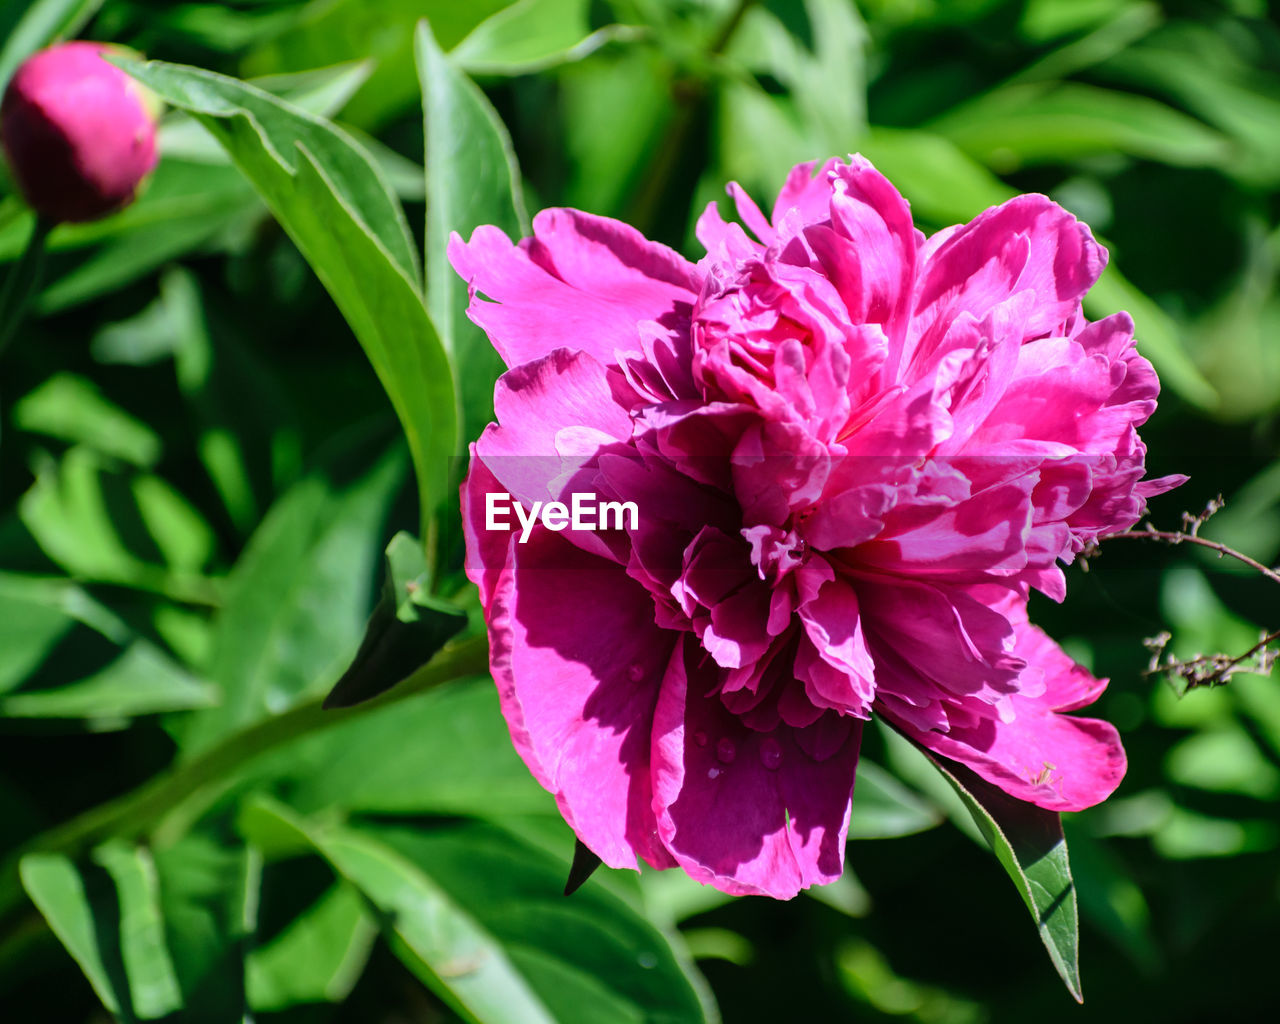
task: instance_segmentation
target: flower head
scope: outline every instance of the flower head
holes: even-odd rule
[[[12,171],[28,203],[42,216],[57,223],[96,220],[132,202],[141,184],[157,163],[155,128],[156,113],[139,84],[102,58],[105,44],[79,41],[53,46],[30,57],[13,75],[0,106],[0,134]]]
[[[495,390],[496,419],[477,441],[463,495],[468,574],[478,584],[490,632],[492,669],[515,746],[582,841],[610,866],[675,866],[730,893],[784,896],[840,876],[863,722],[879,714],[929,750],[963,763],[1013,796],[1050,809],[1077,810],[1105,799],[1124,775],[1125,752],[1109,723],[1063,714],[1093,702],[1104,687],[1026,619],[1031,587],[1061,600],[1066,586],[1060,566],[1100,535],[1132,525],[1149,497],[1181,481],[1143,481],[1145,451],[1135,431],[1154,409],[1158,386],[1150,364],[1137,354],[1126,313],[1088,323],[1080,303],[1107,259],[1085,226],[1043,196],[1022,196],[927,239],[914,228],[906,201],[864,158],[795,167],[768,219],[737,186],[729,186],[745,229],[708,208],[697,227],[707,254],[696,266],[623,224],[572,210],[543,210],[518,246],[491,227],[450,243],[450,260],[472,289],[471,313],[508,364]],[[527,509],[584,492],[637,508],[635,519],[604,530],[565,530],[546,519],[523,535],[492,528],[490,494],[507,493]]]

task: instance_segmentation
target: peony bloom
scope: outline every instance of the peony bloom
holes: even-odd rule
[[[143,88],[121,70],[103,60],[104,43],[70,42],[46,49],[29,58],[13,75],[0,106],[0,134],[12,171],[30,207],[52,222],[79,222],[98,219],[132,202],[142,182],[156,165],[155,123],[157,114]]]
[[[479,589],[490,633],[492,669],[515,746],[583,843],[610,866],[676,867],[729,893],[785,897],[840,876],[862,724],[877,713],[929,750],[964,764],[1013,796],[1053,810],[1078,810],[1106,798],[1125,773],[1125,752],[1109,723],[1064,714],[1094,701],[1106,684],[1072,662],[1025,614],[1031,587],[1060,600],[1066,588],[1060,565],[1101,534],[1126,528],[1178,477],[1143,482],[1145,451],[1134,429],[1153,412],[1158,386],[1150,364],[1136,353],[1127,314],[1088,323],[1080,303],[1107,258],[1086,227],[1043,196],[1024,195],[927,239],[913,227],[907,202],[864,158],[794,168],[768,220],[740,188],[729,186],[747,232],[708,207],[697,228],[708,255],[695,265],[623,224],[572,210],[544,210],[518,246],[490,226],[450,243],[449,258],[473,291],[470,312],[510,367],[495,387],[496,418],[475,445],[463,495],[468,573]],[[605,530],[566,529],[554,518],[508,532],[490,512],[504,493],[527,509],[577,494],[634,504],[638,514]]]

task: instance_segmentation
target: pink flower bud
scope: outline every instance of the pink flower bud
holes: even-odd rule
[[[93,42],[71,42],[45,49],[29,58],[13,76],[0,106],[0,136],[15,178],[28,203],[42,216],[57,222],[82,222],[100,218],[129,204],[156,163],[155,126],[156,112],[139,84],[100,56],[109,46]]]

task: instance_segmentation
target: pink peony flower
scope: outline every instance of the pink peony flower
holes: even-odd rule
[[[0,112],[0,135],[14,175],[31,208],[53,222],[93,221],[131,203],[143,181],[156,165],[155,124],[157,114],[141,86],[122,71],[102,59],[106,44],[79,41],[57,45],[33,55],[18,69],[6,89]]]
[[[583,843],[610,866],[676,867],[729,893],[787,897],[840,876],[862,724],[877,713],[926,748],[964,764],[1013,796],[1053,810],[1080,810],[1110,795],[1125,771],[1125,751],[1109,723],[1063,714],[1093,702],[1104,687],[1026,619],[1028,590],[1064,597],[1063,563],[1100,535],[1130,527],[1150,497],[1182,479],[1142,480],[1145,450],[1134,429],[1153,412],[1158,386],[1150,364],[1136,353],[1127,314],[1088,323],[1080,303],[1107,258],[1086,227],[1043,196],[1024,195],[927,239],[913,227],[907,202],[864,158],[794,168],[768,220],[737,186],[729,186],[749,235],[709,206],[697,228],[708,255],[695,265],[623,224],[572,210],[544,210],[519,246],[490,226],[450,243],[449,258],[473,291],[470,312],[510,367],[495,387],[496,418],[476,444],[463,493],[468,575],[478,585],[490,633],[492,670],[515,746]],[[555,516],[509,533],[489,512],[505,493],[527,510],[577,494],[636,505],[637,516],[608,530],[565,529]]]

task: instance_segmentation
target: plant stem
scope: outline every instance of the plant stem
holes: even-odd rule
[[[269,718],[227,737],[218,745],[124,795],[92,808],[67,822],[37,836],[7,858],[0,870],[0,920],[8,916],[24,900],[17,870],[21,857],[32,852],[57,853],[73,856],[107,837],[133,839],[144,833],[167,812],[200,789],[240,769],[258,757],[285,744],[399,702],[449,681],[484,672],[487,668],[487,638],[483,635],[466,638],[442,648],[433,659],[401,684],[377,698],[351,707],[323,711],[320,695],[276,717]]]
[[[663,138],[648,164],[627,212],[626,220],[646,234],[651,232],[658,211],[666,197],[673,176],[690,145],[702,106],[709,94],[708,83],[703,78],[688,79],[677,77],[672,86],[676,101],[676,108]],[[705,56],[709,58],[717,57],[723,52],[748,11],[758,0],[741,0],[708,45]]]
[[[25,250],[10,270],[0,294],[0,357],[4,353],[22,322],[31,300],[41,286],[45,260],[46,241],[55,224],[43,218],[37,218],[34,225]]]
[[[1155,540],[1174,545],[1185,543],[1191,543],[1217,552],[1221,556],[1229,556],[1252,568],[1274,582],[1280,583],[1280,573],[1245,555],[1223,544],[1206,539],[1190,533],[1171,531],[1161,531],[1149,529],[1133,530],[1104,536],[1099,540],[1106,541],[1117,539],[1136,539]]]

